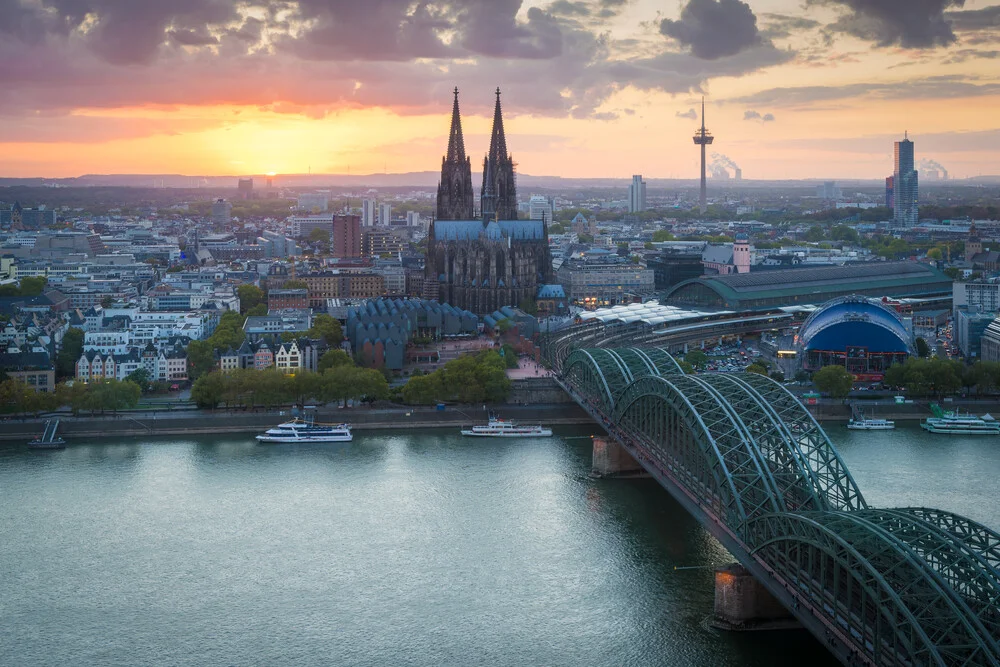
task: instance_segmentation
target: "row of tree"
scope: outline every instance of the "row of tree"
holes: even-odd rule
[[[389,397],[388,383],[382,373],[377,370],[356,367],[351,363],[326,368],[322,373],[304,371],[289,376],[275,369],[258,370],[252,369],[240,369],[227,373],[215,371],[201,377],[192,385],[191,398],[200,408],[217,408],[220,404],[228,408],[250,408],[259,407],[267,409],[289,404],[302,405],[313,401],[321,403],[352,400],[377,400]]]
[[[412,376],[401,391],[401,399],[408,404],[425,405],[448,401],[464,403],[499,403],[505,401],[512,385],[506,374],[507,358],[513,358],[516,366],[516,358],[513,352],[505,350],[503,356],[495,350],[486,350],[474,355],[468,355],[449,361],[440,369],[429,374]]]
[[[79,382],[59,383],[52,392],[39,392],[18,379],[8,379],[0,384],[0,413],[27,415],[54,411],[67,406],[76,414],[83,412],[92,413],[115,412],[136,407],[141,395],[141,387],[134,382],[111,379],[85,383]]]

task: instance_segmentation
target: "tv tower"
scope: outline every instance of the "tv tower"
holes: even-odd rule
[[[702,125],[693,138],[694,144],[701,146],[701,163],[700,204],[700,211],[703,215],[707,210],[707,191],[706,168],[706,146],[710,145],[714,142],[714,138],[708,131],[705,126],[705,104],[703,96],[702,101]]]

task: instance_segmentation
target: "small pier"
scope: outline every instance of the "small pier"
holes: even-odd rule
[[[59,418],[46,420],[44,431],[42,436],[29,442],[29,447],[35,449],[61,449],[65,448],[65,442],[62,438],[57,436],[59,424]]]

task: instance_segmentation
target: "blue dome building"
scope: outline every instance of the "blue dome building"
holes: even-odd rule
[[[881,380],[885,372],[892,364],[904,362],[914,351],[911,335],[899,314],[893,309],[876,300],[856,295],[836,298],[826,303],[804,322],[798,336],[798,344],[803,360],[803,369],[811,371],[830,365],[842,365],[859,380],[876,381]]]

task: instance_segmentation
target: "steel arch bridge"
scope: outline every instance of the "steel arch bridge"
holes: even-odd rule
[[[576,348],[559,364],[561,385],[651,474],[746,566],[795,616],[846,664],[895,665],[1000,665],[1000,535],[980,524],[947,512],[925,508],[872,509],[822,428],[791,393],[769,378],[754,374],[686,374],[664,348]]]

